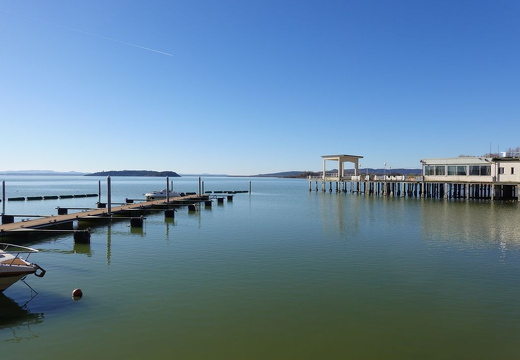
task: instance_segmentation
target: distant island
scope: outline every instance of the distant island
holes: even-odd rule
[[[121,171],[105,171],[86,174],[86,176],[130,176],[151,177],[181,177],[176,172],[170,171],[160,171],[138,170],[123,170]]]

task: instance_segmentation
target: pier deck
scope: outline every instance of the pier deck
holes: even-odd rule
[[[60,224],[88,218],[97,217],[109,216],[109,209],[105,208],[101,208],[99,209],[95,209],[61,215],[53,215],[40,218],[0,225],[0,233],[4,232],[23,231],[27,229],[39,229]],[[155,200],[129,204],[113,207],[110,210],[110,215],[116,215],[119,213],[130,210],[149,209],[157,205],[186,205],[187,202],[192,201],[196,202],[206,198],[208,196],[190,195],[177,197],[170,197],[169,202],[165,199]]]

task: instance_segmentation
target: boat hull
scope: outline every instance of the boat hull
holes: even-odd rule
[[[0,292],[2,292],[21,279],[27,275],[35,273],[36,269],[32,268],[26,269],[9,269],[14,267],[12,266],[8,269],[0,268]]]
[[[144,194],[147,201],[158,200],[166,199],[168,197],[173,198],[182,196],[182,194],[177,192],[172,192],[171,190],[169,194],[168,195],[166,190],[162,190],[164,191],[156,191]]]
[[[36,250],[31,248],[5,243],[0,243],[0,292],[2,292],[18,281],[22,279],[26,276],[32,274],[36,275],[38,277],[43,277],[46,271],[36,264],[26,260],[31,253],[39,252]]]

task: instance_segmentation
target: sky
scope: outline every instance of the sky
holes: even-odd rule
[[[45,0],[0,0],[0,170],[44,170],[90,172],[128,169],[174,171],[183,174],[212,174],[251,175],[295,170],[321,171],[322,155],[347,154],[363,156],[360,167],[420,168],[420,159],[486,154],[520,146],[520,0],[182,0]]]

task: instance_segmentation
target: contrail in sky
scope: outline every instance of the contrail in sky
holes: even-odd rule
[[[53,25],[77,32],[92,36],[111,41],[119,43],[150,51],[154,52],[168,56],[173,56],[173,55],[165,52],[146,47],[131,43],[104,36],[92,33],[77,29],[62,25],[57,24],[53,24]]]
[[[68,30],[73,31],[91,36],[118,43],[130,46],[149,51],[168,56],[173,56],[172,54],[154,49],[131,43],[119,40],[101,35],[62,25],[43,20],[33,18],[23,15],[14,14],[0,9],[0,11],[10,15],[14,15],[16,16],[23,17],[30,20],[45,23],[54,26],[63,28]]]

